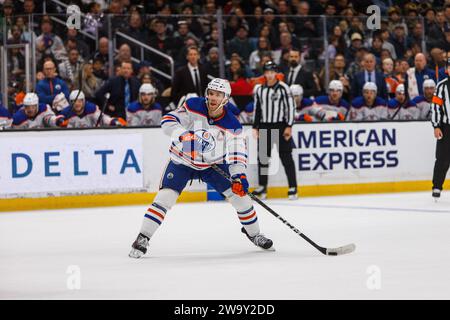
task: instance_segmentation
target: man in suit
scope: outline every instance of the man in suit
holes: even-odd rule
[[[172,100],[176,105],[181,97],[189,93],[195,93],[199,96],[203,96],[207,86],[208,82],[207,75],[203,67],[199,64],[200,56],[200,52],[198,48],[194,46],[192,46],[187,49],[187,53],[186,58],[188,62],[187,65],[177,70],[173,78],[171,96]]]
[[[360,72],[356,73],[353,79],[351,87],[352,97],[354,98],[362,95],[362,91],[363,87],[366,82],[372,82],[376,84],[378,89],[378,96],[386,100],[388,99],[387,89],[384,74],[375,70],[376,64],[376,59],[374,55],[369,53],[364,56],[363,61],[363,66],[364,70]]]
[[[304,97],[318,96],[318,91],[315,85],[313,74],[303,69],[301,63],[300,65],[301,55],[300,50],[296,48],[292,48],[289,52],[289,63],[290,67],[285,73],[285,82],[289,85],[297,84],[302,86],[304,91]]]
[[[105,113],[113,117],[120,117],[126,120],[126,109],[131,102],[137,100],[140,86],[140,82],[133,74],[132,62],[122,61],[120,67],[120,76],[114,77],[110,79],[97,91],[96,96],[97,101],[103,106],[105,102],[105,94],[109,92],[110,96],[106,110],[105,108]]]

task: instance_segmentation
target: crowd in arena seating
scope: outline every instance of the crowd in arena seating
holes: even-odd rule
[[[355,2],[347,0],[180,0],[176,1],[162,0],[149,1],[139,0],[62,1],[78,4],[84,14],[80,31],[58,23],[53,18],[65,12],[65,8],[48,0],[44,11],[41,1],[26,0],[20,1],[0,0],[0,43],[9,45],[32,44],[36,62],[36,82],[31,86],[38,99],[26,92],[25,52],[23,47],[8,48],[8,91],[2,93],[8,99],[8,109],[0,104],[0,127],[23,127],[26,120],[24,109],[34,107],[28,114],[34,116],[44,112],[46,121],[27,126],[114,126],[159,125],[159,118],[192,95],[202,96],[209,80],[220,75],[220,32],[217,20],[217,9],[222,8],[224,24],[222,30],[225,59],[223,70],[231,84],[234,101],[242,101],[234,112],[242,121],[251,122],[253,92],[256,86],[265,83],[262,68],[267,61],[274,61],[279,67],[278,79],[289,84],[297,105],[296,121],[330,121],[426,120],[430,118],[429,106],[437,83],[446,77],[446,60],[450,53],[450,0],[420,1],[364,0]],[[168,60],[122,37],[117,37],[115,57],[109,59],[110,35],[118,31],[173,58],[175,66],[175,75],[170,81],[153,70],[171,74]],[[366,26],[366,7],[372,4],[379,5],[382,16],[380,28],[372,29]],[[78,121],[88,114],[106,117],[101,121]],[[74,106],[81,99],[83,108]]]

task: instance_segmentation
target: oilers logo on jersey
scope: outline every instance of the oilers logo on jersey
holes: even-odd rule
[[[216,146],[216,143],[214,138],[209,131],[208,131],[204,129],[200,129],[193,132],[198,137],[197,141],[201,146],[201,151],[204,153],[210,152],[214,150]]]

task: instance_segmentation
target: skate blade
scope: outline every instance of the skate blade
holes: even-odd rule
[[[129,254],[128,256],[131,258],[137,259],[141,258],[144,254],[144,253],[136,249],[132,249]]]

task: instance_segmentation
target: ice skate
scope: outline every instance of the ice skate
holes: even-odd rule
[[[298,198],[297,192],[297,188],[293,187],[291,188],[289,188],[288,193],[288,199],[291,200],[297,200]]]
[[[241,231],[247,236],[249,240],[257,246],[265,250],[270,251],[275,251],[275,248],[273,247],[273,243],[271,239],[266,238],[263,234],[259,234],[255,236],[251,237],[248,234],[244,227],[242,227]]]
[[[129,257],[138,259],[139,258],[146,254],[149,241],[149,238],[141,233],[140,233],[137,238],[133,243],[132,245],[132,249],[129,254]]]
[[[440,189],[436,189],[436,188],[432,190],[432,196],[434,199],[436,203],[437,201],[440,197],[441,193],[441,190]]]
[[[264,186],[258,186],[252,193],[259,198],[259,199],[264,200],[267,198],[267,188]]]

